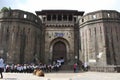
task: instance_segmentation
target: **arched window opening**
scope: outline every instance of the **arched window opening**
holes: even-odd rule
[[[62,20],[62,16],[60,15],[58,15],[58,21],[61,21]]]
[[[72,21],[73,19],[72,15],[69,15],[69,21]]]
[[[67,21],[67,15],[63,15],[63,20],[66,21]]]
[[[51,15],[47,15],[47,21],[51,21]]]

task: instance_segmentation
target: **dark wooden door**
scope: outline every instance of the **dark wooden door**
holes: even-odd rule
[[[63,42],[59,41],[55,43],[53,47],[53,60],[56,60],[62,58],[65,60],[66,60],[66,46]]]

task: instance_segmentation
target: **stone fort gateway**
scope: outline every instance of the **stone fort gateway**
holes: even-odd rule
[[[36,14],[20,10],[14,9],[16,10],[12,10],[0,12],[0,56],[2,56],[7,64],[12,64],[12,63],[16,64],[20,63],[21,64],[27,63],[28,64],[32,62],[37,63],[41,62],[44,63],[48,64],[60,58],[64,58],[65,64],[63,65],[72,65],[76,62],[78,63],[80,62],[89,64],[90,68],[90,70],[95,71],[110,71],[115,72],[113,71],[119,70],[120,60],[120,14],[118,11],[112,10],[100,10],[93,12],[88,13],[84,15],[84,11],[72,10],[47,10],[35,11]]]

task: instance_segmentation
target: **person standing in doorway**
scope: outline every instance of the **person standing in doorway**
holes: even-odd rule
[[[0,55],[0,70],[1,78],[3,78],[3,74],[2,73],[4,70],[4,61],[2,57]]]

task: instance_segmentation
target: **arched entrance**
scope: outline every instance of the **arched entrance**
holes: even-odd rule
[[[66,56],[67,52],[65,43],[61,41],[56,41],[58,42],[54,43],[53,48],[53,53],[52,60],[56,60],[62,58],[65,60],[66,60]]]

